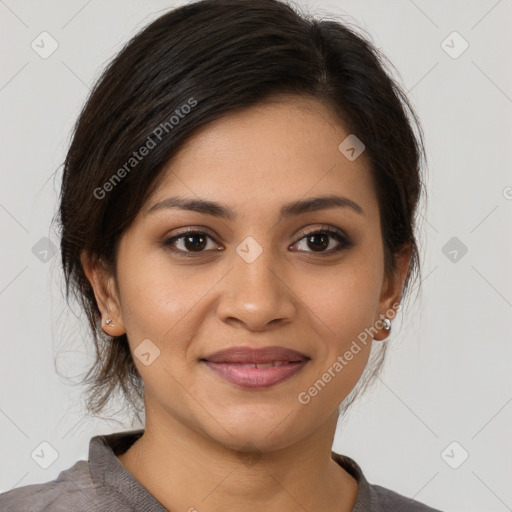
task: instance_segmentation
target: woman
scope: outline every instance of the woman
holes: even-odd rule
[[[231,509],[250,511],[430,511],[434,509],[367,481],[360,467],[350,458],[331,451],[338,417],[378,373],[393,320],[420,265],[414,232],[416,209],[422,187],[420,164],[423,153],[421,130],[404,94],[388,74],[376,49],[353,31],[338,22],[309,19],[278,0],[203,0],[166,13],[133,38],[103,73],[80,116],[65,163],[60,203],[61,253],[68,293],[75,292],[88,317],[98,357],[88,376],[91,412],[100,412],[119,389],[145,416],[145,429],[92,438],[88,461],[79,461],[52,482],[13,489],[0,497],[1,510],[217,511]]]

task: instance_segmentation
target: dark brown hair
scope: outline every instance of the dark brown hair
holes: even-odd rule
[[[89,412],[99,413],[119,390],[137,412],[142,410],[143,384],[132,359],[126,335],[114,339],[105,335],[101,327],[101,317],[92,288],[84,272],[80,258],[83,249],[116,276],[116,255],[119,241],[164,175],[162,170],[179,148],[195,131],[216,119],[284,93],[313,98],[328,106],[346,129],[364,142],[379,202],[386,272],[396,271],[395,255],[409,243],[412,248],[412,257],[404,293],[420,267],[414,230],[417,205],[423,187],[420,172],[424,152],[420,125],[405,95],[387,67],[389,63],[367,39],[339,21],[319,20],[277,0],[202,0],[167,12],[130,40],[105,70],[93,89],[77,121],[64,166],[58,217],[61,240],[60,248],[68,303],[71,291],[87,315],[95,346],[96,359],[86,376]]]

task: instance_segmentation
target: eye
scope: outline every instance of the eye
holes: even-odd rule
[[[303,239],[306,245],[313,248],[313,251],[305,251],[322,254],[332,254],[337,253],[352,246],[353,244],[345,234],[339,230],[327,227],[322,227],[322,229],[308,232],[303,231],[300,233],[304,236],[297,242],[294,245],[300,244]],[[335,245],[333,249],[331,244],[332,239],[336,240],[338,246]]]
[[[298,245],[304,240],[308,247],[312,247],[313,251],[304,251],[329,255],[340,252],[341,250],[350,248],[353,244],[345,234],[340,230],[328,227],[321,227],[323,228],[308,232],[304,230],[300,232],[301,237],[292,247]],[[173,252],[181,256],[191,257],[213,250],[222,250],[221,247],[216,246],[215,241],[212,236],[203,231],[190,229],[186,231],[164,240],[163,245]],[[214,242],[213,247],[208,247],[208,240]],[[334,238],[334,248],[331,246]]]
[[[208,245],[208,239],[213,241],[212,237],[206,233],[201,231],[188,230],[185,232],[167,239],[163,243],[163,245],[173,252],[189,257],[193,257],[195,252],[199,254],[206,251],[204,250]],[[181,245],[181,248],[176,248],[175,245]]]

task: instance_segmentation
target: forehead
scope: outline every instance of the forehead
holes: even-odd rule
[[[170,195],[211,200],[231,206],[232,210],[254,214],[254,208],[281,211],[282,204],[313,196],[333,194],[341,195],[359,204],[371,215],[377,207],[369,166],[364,153],[352,162],[339,149],[340,144],[350,135],[324,104],[315,100],[296,97],[280,97],[228,115],[204,126],[196,132],[170,161],[161,184],[147,203],[145,214],[158,202]]]

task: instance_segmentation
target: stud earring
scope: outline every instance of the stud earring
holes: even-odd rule
[[[383,326],[384,330],[389,331],[391,328],[391,322],[389,318],[386,317],[382,319]]]
[[[110,318],[105,321],[105,322],[107,325],[114,326],[114,324],[111,324],[112,320],[112,318],[111,320]]]

